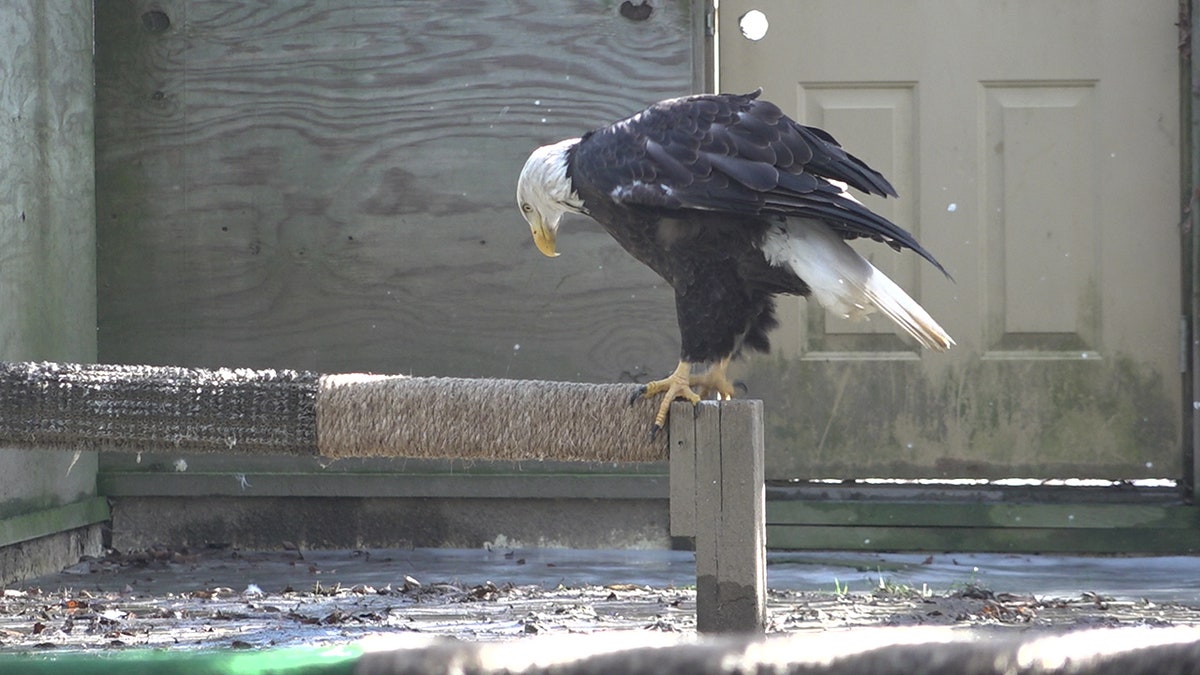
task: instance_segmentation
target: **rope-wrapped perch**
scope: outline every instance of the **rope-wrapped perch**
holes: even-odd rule
[[[666,434],[652,441],[648,432],[655,408],[648,400],[628,404],[636,386],[493,379],[427,378],[373,375],[322,375],[299,371],[33,363],[0,363],[0,446],[65,450],[153,451],[319,455],[329,457],[393,457],[492,460],[539,459],[625,462],[666,460]]]

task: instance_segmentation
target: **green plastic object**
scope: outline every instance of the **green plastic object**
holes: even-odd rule
[[[134,650],[110,652],[77,652],[0,654],[0,674],[59,675],[197,675],[351,675],[363,649],[353,645],[316,648],[296,648],[260,651],[211,651],[189,652],[162,650]]]

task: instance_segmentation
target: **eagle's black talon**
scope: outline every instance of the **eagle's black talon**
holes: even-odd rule
[[[663,429],[656,423],[651,426],[650,438],[651,442],[655,441],[659,432]]]
[[[636,404],[638,400],[644,398],[647,388],[644,384],[636,389],[629,399],[629,406],[632,406]]]
[[[747,385],[742,381],[739,380],[732,383],[734,388],[744,395],[748,394],[749,392]]]

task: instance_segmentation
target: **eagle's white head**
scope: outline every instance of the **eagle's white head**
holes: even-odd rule
[[[530,226],[535,243],[542,253],[551,257],[557,256],[556,247],[556,235],[562,215],[568,211],[582,213],[582,202],[577,194],[572,191],[570,178],[567,174],[568,151],[580,142],[580,138],[572,138],[538,148],[531,154],[524,166],[518,180],[517,201],[522,214]]]

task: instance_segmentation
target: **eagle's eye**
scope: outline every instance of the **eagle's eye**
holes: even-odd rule
[[[528,203],[522,203],[521,208],[524,213],[529,213],[533,211],[533,207]]]

